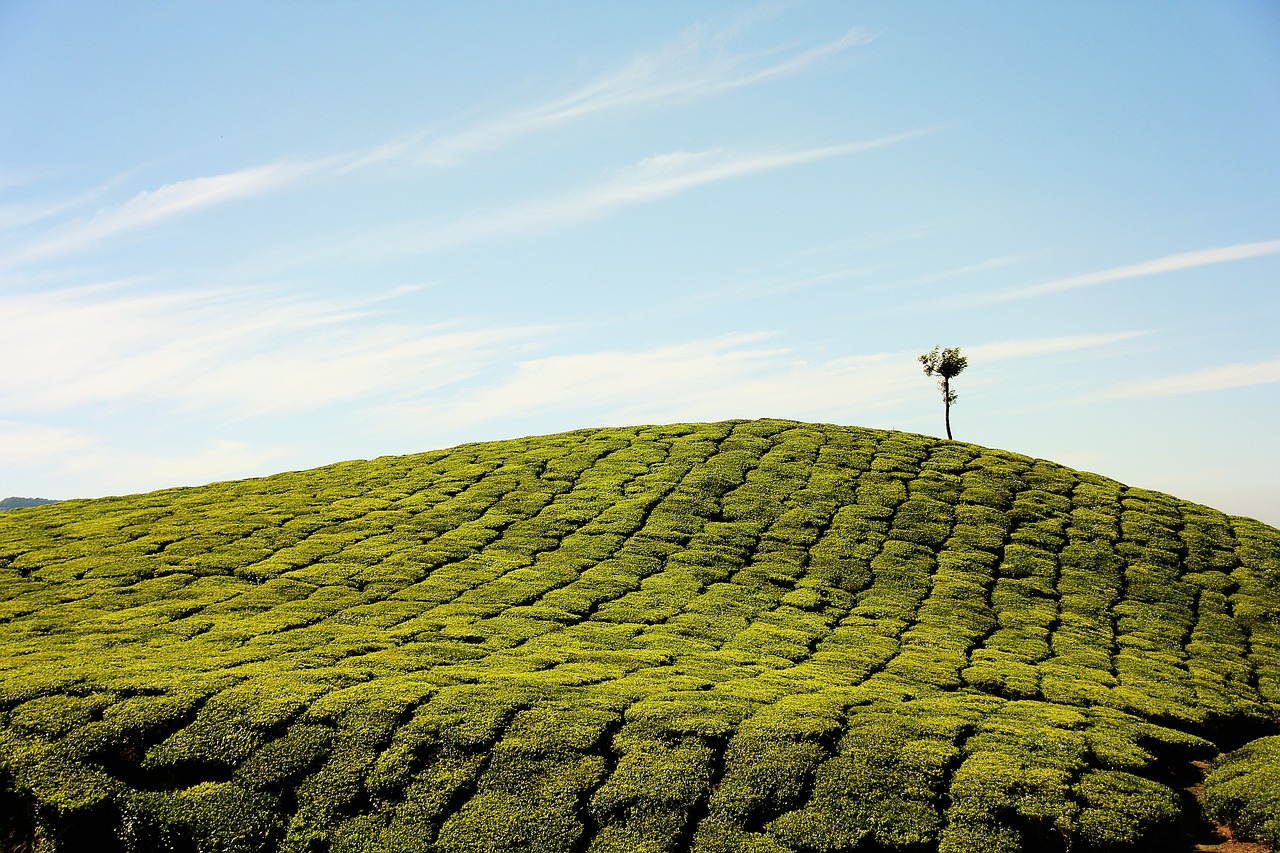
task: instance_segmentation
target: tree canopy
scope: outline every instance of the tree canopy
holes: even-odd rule
[[[950,407],[959,397],[950,387],[950,380],[959,374],[967,367],[968,359],[962,355],[959,348],[940,348],[935,346],[930,352],[920,356],[919,360],[927,376],[939,376],[939,386],[944,400],[946,432],[948,439],[953,439],[949,416]]]

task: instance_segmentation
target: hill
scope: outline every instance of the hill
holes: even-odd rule
[[[1280,839],[1280,589],[1280,530],[1027,456],[910,434],[775,420],[578,431],[121,498],[63,502],[0,517],[0,836],[8,850],[225,851],[929,851],[933,852],[1184,850],[1202,818],[1190,788],[1210,761],[1204,800],[1246,833]]]
[[[17,508],[37,506],[55,502],[51,499],[41,498],[13,497],[9,497],[4,499],[0,500],[0,511]]]

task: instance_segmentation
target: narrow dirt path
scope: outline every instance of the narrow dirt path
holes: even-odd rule
[[[1198,843],[1192,849],[1198,853],[1270,853],[1270,848],[1260,843],[1241,841],[1233,838],[1229,826],[1219,825],[1215,828],[1222,840],[1216,842]]]
[[[1195,845],[1190,849],[1196,853],[1272,853],[1271,848],[1261,843],[1241,840],[1234,837],[1233,829],[1227,824],[1219,824],[1203,815],[1201,830],[1191,842]],[[1203,785],[1198,783],[1185,789],[1195,797],[1198,802],[1203,802]],[[1210,765],[1208,761],[1195,761],[1191,763],[1202,777]]]

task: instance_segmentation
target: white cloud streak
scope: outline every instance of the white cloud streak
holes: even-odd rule
[[[107,187],[101,187],[72,198],[50,202],[34,202],[12,203],[0,205],[0,229],[11,230],[22,228],[88,204],[107,190]]]
[[[974,274],[1017,264],[1028,260],[1033,255],[1019,255],[993,258],[978,263],[934,273],[918,276],[907,281],[905,284],[915,286],[929,284],[956,278],[966,277]]]
[[[693,29],[667,48],[640,55],[616,72],[596,80],[569,95],[514,112],[502,118],[434,141],[421,134],[383,146],[369,153],[369,159],[407,155],[433,165],[450,167],[477,153],[501,147],[521,136],[600,113],[640,104],[688,102],[799,73],[851,47],[869,42],[872,36],[857,28],[834,40],[769,64],[759,65],[757,56],[724,54],[719,48],[722,38],[706,38],[699,29]]]
[[[284,450],[254,448],[242,442],[224,439],[213,439],[201,448],[190,453],[172,454],[140,453],[102,445],[67,455],[58,471],[59,475],[102,484],[97,492],[131,493],[184,485],[197,485],[214,481],[249,476],[261,470],[262,466],[285,455]]]
[[[1010,301],[1036,297],[1063,291],[1095,286],[1211,265],[1231,262],[1280,253],[1280,240],[1270,240],[1175,254],[1139,263],[1060,279],[1036,285],[979,297],[978,302],[989,303]]]
[[[1125,332],[1089,334],[1008,341],[964,347],[964,354],[976,363],[1014,359],[1101,347],[1147,335],[1147,331],[1123,331]]]
[[[420,434],[424,429],[452,436],[472,435],[480,424],[509,419],[524,420],[552,412],[567,427],[587,422],[620,424],[672,420],[712,420],[742,417],[782,416],[816,420],[857,417],[920,398],[920,370],[914,353],[898,352],[855,355],[814,362],[798,360],[789,348],[765,345],[771,335],[740,334],[629,351],[615,350],[559,355],[518,362],[509,376],[491,385],[449,396],[378,407],[374,412],[383,423]],[[1128,332],[990,343],[965,349],[989,362],[1105,346],[1143,333]]]
[[[727,180],[881,148],[924,136],[935,131],[926,128],[859,142],[787,152],[743,153],[716,150],[697,152],[674,152],[646,158],[623,171],[612,179],[567,195],[497,209],[444,224],[425,220],[390,228],[331,247],[326,254],[384,258],[437,252],[485,239],[540,233],[603,215],[616,209],[670,197],[695,188]]]
[[[162,401],[190,410],[211,410],[240,417],[274,411],[307,409],[384,394],[415,394],[465,379],[499,358],[507,358],[546,329],[539,327],[486,327],[460,323],[406,324],[373,307],[378,298],[349,302],[262,296],[236,290],[149,295],[126,286],[80,288],[0,298],[0,364],[24,366],[0,371],[0,404],[9,412],[61,411],[88,405]]]
[[[235,172],[174,182],[149,191],[140,192],[124,204],[101,211],[91,217],[59,227],[37,241],[6,256],[0,256],[0,269],[16,267],[77,251],[114,236],[156,224],[212,206],[256,196],[278,189],[331,166],[334,161],[330,158],[303,162],[282,162]]]
[[[111,446],[103,437],[76,430],[42,424],[10,421],[0,423],[0,477],[8,486],[8,493],[21,492],[42,497],[90,496],[134,492],[248,476],[261,472],[263,466],[286,455],[283,449],[253,447],[243,442],[221,439],[213,439],[187,453],[162,453],[124,449]],[[59,488],[59,482],[77,482],[74,491]],[[26,481],[39,482],[39,486],[14,486]]]
[[[35,466],[90,447],[97,443],[97,438],[79,431],[65,428],[17,422],[0,422],[0,466],[23,467]]]
[[[1249,363],[1232,363],[1145,381],[1123,384],[1086,399],[1092,401],[1169,396],[1204,393],[1235,388],[1280,382],[1280,358],[1266,361]]]
[[[407,159],[438,167],[455,166],[477,153],[502,147],[523,136],[600,113],[640,104],[691,101],[801,72],[871,37],[856,29],[837,39],[768,64],[759,64],[759,56],[726,54],[718,49],[708,58],[709,46],[719,47],[720,39],[703,37],[696,28],[667,49],[640,55],[621,70],[605,76],[567,96],[520,110],[452,135],[438,136],[422,131],[363,150],[303,161],[287,160],[232,172],[177,181],[139,194],[117,207],[104,209],[89,218],[58,225],[36,241],[0,256],[0,270],[13,269],[79,251],[110,238],[202,209],[271,192],[312,177],[348,173],[396,159]],[[31,224],[83,204],[84,198],[35,206],[11,205],[0,208],[0,223]]]

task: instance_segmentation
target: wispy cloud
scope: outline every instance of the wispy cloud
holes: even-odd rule
[[[7,191],[17,187],[26,186],[36,182],[43,176],[35,170],[14,170],[0,166],[0,192]]]
[[[600,113],[642,104],[688,102],[800,73],[849,48],[872,40],[868,32],[854,28],[835,40],[779,58],[773,51],[762,54],[733,54],[723,51],[724,34],[708,34],[701,28],[693,28],[667,47],[639,55],[618,71],[603,76],[568,95],[513,112],[509,115],[439,139],[420,133],[370,151],[370,157],[410,156],[434,165],[453,165],[476,153],[501,147],[521,136]]]
[[[1249,363],[1234,363],[1143,381],[1122,384],[1089,397],[1090,401],[1196,394],[1241,387],[1280,382],[1280,358],[1266,361]]]
[[[1028,260],[1033,255],[1017,255],[992,258],[980,262],[938,272],[918,276],[906,281],[906,285],[921,285],[935,283],[941,281],[964,277],[1017,264]]]
[[[530,106],[451,134],[422,130],[372,147],[308,160],[286,160],[237,171],[182,180],[139,193],[121,205],[102,209],[91,217],[61,223],[33,241],[0,255],[0,270],[13,269],[78,251],[113,237],[158,224],[198,210],[271,192],[317,176],[350,173],[392,160],[410,160],[436,167],[453,166],[480,152],[499,148],[527,135],[593,115],[636,105],[686,102],[800,73],[851,47],[871,40],[867,33],[855,29],[830,42],[778,56],[779,51],[737,55],[724,50],[725,33],[708,35],[697,27],[666,48],[639,55],[623,68],[596,80],[566,96]],[[39,205],[0,206],[0,223],[25,225],[47,219],[84,204],[84,197]]]
[[[709,184],[890,146],[932,133],[928,128],[858,142],[786,152],[748,153],[717,150],[694,152],[674,152],[646,158],[606,181],[569,194],[501,208],[446,223],[426,220],[400,225],[348,241],[325,251],[329,254],[382,258],[433,253],[484,239],[541,233],[602,215],[614,209],[651,202]]]
[[[709,420],[739,417],[780,416],[820,420],[857,418],[922,398],[919,365],[913,352],[859,354],[813,362],[801,359],[788,347],[771,345],[772,335],[760,333],[723,336],[634,350],[606,350],[545,357],[518,362],[504,379],[480,388],[374,409],[381,423],[421,434],[423,430],[435,432],[445,440],[470,434],[485,423],[552,415],[558,420],[552,428],[594,423],[627,423],[668,420]],[[996,342],[965,349],[988,362],[1105,346],[1143,333],[1122,333]]]
[[[243,442],[214,438],[192,452],[171,454],[143,453],[116,448],[100,443],[90,448],[67,455],[57,472],[59,476],[74,477],[77,481],[103,484],[95,492],[129,493],[185,485],[196,485],[218,480],[250,476],[261,471],[263,466],[286,455],[287,451],[280,448],[255,448]]]
[[[816,274],[788,276],[777,276],[772,278],[740,281],[724,286],[688,292],[665,303],[655,304],[651,310],[655,318],[663,316],[674,310],[682,312],[712,308],[719,310],[728,304],[756,299],[763,299],[782,294],[795,292],[883,272],[887,268],[884,263],[839,269]]]
[[[0,363],[25,365],[24,370],[0,372],[0,404],[9,412],[55,411],[96,404],[131,404],[159,400],[185,409],[216,410],[226,417],[311,408],[383,394],[417,394],[465,379],[495,360],[512,357],[520,347],[546,331],[539,327],[486,326],[459,322],[431,324],[405,323],[376,305],[380,298],[341,301],[265,295],[242,291],[209,291],[157,294],[142,292],[135,286],[115,285],[0,297]]]
[[[212,206],[260,195],[286,186],[332,166],[335,161],[331,158],[300,162],[282,162],[234,172],[179,181],[137,194],[119,206],[104,209],[90,217],[59,226],[34,242],[0,257],[0,269],[10,269],[83,249],[111,237],[150,226]]]
[[[1089,334],[1005,341],[963,347],[964,354],[976,363],[1014,359],[1101,347],[1150,334],[1145,331],[1122,331],[1124,332]]]
[[[67,497],[57,483],[65,478],[98,484],[90,490],[95,494],[130,492],[251,475],[267,463],[284,455],[284,450],[252,447],[242,442],[216,438],[187,453],[168,453],[141,452],[111,446],[101,437],[78,430],[41,424],[0,421],[0,467],[10,481],[23,479],[26,470],[41,470],[39,497]]]
[[[36,466],[90,447],[97,443],[96,438],[81,431],[67,428],[10,421],[0,423],[0,466],[13,467]]]
[[[112,184],[108,184],[73,197],[56,201],[32,201],[6,204],[0,205],[0,229],[8,230],[22,228],[46,220],[88,204],[101,196]]]
[[[786,354],[786,349],[760,346],[766,335],[727,336],[636,351],[600,351],[547,357],[517,363],[512,374],[504,381],[460,396],[444,407],[427,406],[445,416],[446,423],[457,426],[510,415],[587,407],[599,409],[630,408],[640,399],[649,411],[659,412],[688,403],[694,388],[708,390],[740,384],[744,377],[775,369]]]
[[[1063,291],[1095,286],[1205,266],[1242,260],[1280,253],[1280,239],[1207,249],[1175,254],[1135,264],[1068,277],[1032,286],[978,296],[976,301],[984,303],[1002,302],[1030,298]]]
[[[627,170],[615,181],[568,201],[567,207],[572,211],[584,206],[591,213],[596,208],[647,201],[675,194],[690,188],[732,178],[871,150],[918,138],[933,133],[933,129],[923,128],[869,140],[789,152],[742,154],[721,151],[675,152],[647,158]]]

